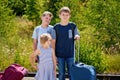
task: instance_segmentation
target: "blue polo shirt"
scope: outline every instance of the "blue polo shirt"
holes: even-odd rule
[[[58,23],[58,24],[55,25],[54,28],[56,34],[57,35],[53,38],[56,39],[56,45],[54,46],[56,46],[55,50],[57,58],[58,57],[63,58],[67,58],[74,57],[74,36],[77,35],[78,35],[78,31],[75,24],[73,23],[67,23],[69,24],[64,26]]]

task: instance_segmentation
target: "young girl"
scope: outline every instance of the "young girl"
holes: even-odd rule
[[[52,39],[50,35],[46,33],[42,34],[40,37],[40,41],[41,45],[40,48],[38,48],[32,55],[31,53],[30,60],[32,67],[36,69],[37,71],[35,78],[37,80],[56,80],[56,60],[54,50],[50,47],[51,43],[51,39]],[[37,54],[39,57],[39,63],[35,63],[35,61]]]

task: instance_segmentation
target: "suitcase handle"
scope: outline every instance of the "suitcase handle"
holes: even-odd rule
[[[85,64],[83,63],[80,63],[76,65],[80,66],[83,66]]]
[[[80,41],[79,40],[75,41],[75,44],[77,46],[77,50],[74,48],[75,49],[74,51],[74,63],[76,63],[77,60],[77,64],[80,61],[79,56],[80,56]],[[76,58],[76,53],[78,53],[78,57]],[[77,59],[78,58],[78,60]],[[77,52],[76,52],[77,51]]]

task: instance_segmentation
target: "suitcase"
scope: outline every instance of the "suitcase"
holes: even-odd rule
[[[73,64],[71,70],[72,74],[71,72],[72,77],[71,75],[71,80],[96,80],[96,72],[95,68],[91,65],[87,65],[83,63],[76,63],[78,64]]]
[[[96,71],[94,67],[95,66],[84,64],[85,63],[80,63],[79,60],[79,53],[80,55],[79,51],[80,53],[79,49],[78,47],[78,60],[77,63],[74,63],[71,68],[71,80],[96,80]],[[78,42],[78,46],[79,48],[79,40]],[[74,54],[74,56],[75,56],[75,55]]]
[[[18,64],[13,64],[11,65],[7,68],[5,69],[4,73],[1,78],[1,80],[22,80],[22,79],[28,72],[28,70],[20,65]]]
[[[0,80],[2,80],[3,73],[0,73]]]

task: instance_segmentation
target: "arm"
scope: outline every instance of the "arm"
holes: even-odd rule
[[[37,48],[37,42],[38,44],[37,39],[33,39],[33,50],[35,51]]]
[[[35,51],[37,49],[38,39],[38,32],[39,28],[35,28],[32,35],[33,41],[33,50]]]
[[[38,32],[39,28],[35,28],[32,35],[33,41],[33,53],[36,49],[37,50],[38,38]],[[38,62],[38,60],[36,56],[35,58],[35,62]]]
[[[54,39],[52,39],[52,47],[54,50],[55,52],[55,46],[56,40]]]
[[[51,30],[52,41],[52,45],[51,45],[54,50],[55,50],[56,37],[56,33],[54,29]]]
[[[33,52],[30,56],[30,62],[33,68],[35,68],[37,71],[37,65],[35,64],[36,56],[41,53],[39,52],[41,51],[37,50]]]
[[[54,66],[54,71],[56,77],[56,68],[57,64],[56,60],[55,51],[53,49],[52,57]]]

